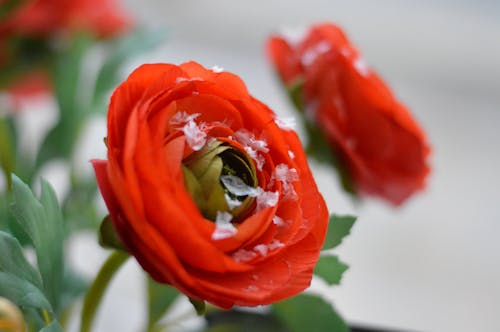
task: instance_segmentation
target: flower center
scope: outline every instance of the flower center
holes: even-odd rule
[[[233,217],[231,222],[238,222],[238,219],[242,219],[251,208],[255,199],[256,188],[258,183],[255,167],[252,160],[246,153],[239,150],[222,141],[213,141],[183,160],[183,173],[185,186],[202,214],[205,218],[215,221],[218,212],[229,212]]]

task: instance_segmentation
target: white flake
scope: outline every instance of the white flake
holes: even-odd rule
[[[354,66],[357,71],[363,76],[365,77],[369,76],[370,72],[370,69],[366,62],[365,62],[363,58],[359,57],[354,61]]]
[[[319,56],[327,52],[331,49],[331,45],[326,41],[322,41],[308,49],[301,57],[301,61],[304,66],[308,66],[312,64],[316,59]]]
[[[292,152],[294,151],[288,150],[288,154],[291,159],[294,159],[295,158],[295,154]]]
[[[211,236],[213,240],[219,240],[228,238],[234,236],[237,232],[237,230],[231,222],[233,216],[230,213],[226,212],[217,211],[216,219],[215,223],[216,227],[214,231]]]
[[[294,187],[290,182],[295,182],[299,180],[299,178],[296,168],[289,168],[285,163],[277,165],[273,174],[272,178],[282,182],[282,186],[283,190],[282,189],[284,199],[290,199],[295,200],[297,197]]]
[[[282,118],[276,117],[275,120],[275,122],[281,129],[289,131],[294,130],[295,130],[296,126],[296,121],[294,117]]]
[[[202,81],[204,80],[200,77],[193,77],[189,78],[183,77],[177,77],[175,83],[177,84],[187,81]]]
[[[236,176],[232,175],[224,175],[219,178],[228,191],[237,196],[250,196],[254,197],[257,196],[257,189],[247,185],[242,179]]]
[[[262,256],[266,256],[268,252],[268,246],[264,244],[259,244],[254,247],[254,250],[257,252]]]
[[[279,197],[279,193],[277,192],[265,191],[260,188],[259,193],[257,197],[257,210],[259,211],[263,209],[264,208],[275,206],[278,202]]]
[[[257,286],[253,285],[251,285],[247,286],[245,289],[244,287],[244,291],[251,292],[255,292],[259,291],[259,288]]]
[[[188,144],[194,151],[198,151],[199,150],[205,145],[206,141],[206,133],[200,129],[196,123],[192,120],[190,120],[182,129],[186,138],[186,140]]]
[[[224,71],[224,68],[221,67],[216,65],[217,66],[214,66],[210,69],[215,73],[220,73]]]
[[[268,248],[271,252],[272,251],[276,249],[284,247],[284,244],[279,241],[280,240],[274,239],[273,240],[269,245],[268,243]]]
[[[256,151],[267,153],[269,150],[267,147],[267,141],[263,140],[256,139],[254,135],[243,129],[240,129],[235,133],[237,141],[241,143],[243,145],[251,148]]]
[[[253,251],[242,249],[240,249],[238,250],[232,254],[232,258],[237,262],[244,262],[249,261],[256,257],[258,255]]]
[[[287,224],[282,218],[276,215],[273,218],[273,222],[276,226],[280,227],[288,225]]]
[[[201,115],[200,113],[196,113],[190,114],[186,112],[182,111],[178,111],[170,120],[170,124],[176,126],[174,125],[179,125],[184,124],[195,119]]]
[[[233,199],[227,194],[225,194],[225,199],[228,206],[230,210],[231,210],[241,205],[242,203],[237,199]]]
[[[258,152],[266,153],[270,151],[267,146],[267,141],[263,140],[256,139],[255,136],[244,129],[240,129],[235,133],[237,141],[243,145],[245,150],[248,154],[256,163],[259,170],[261,170],[265,162],[265,157]]]

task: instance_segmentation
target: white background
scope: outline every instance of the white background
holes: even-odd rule
[[[130,64],[124,74],[142,62],[182,62],[194,59],[207,66],[218,65],[241,76],[253,95],[265,102],[280,115],[287,116],[293,112],[265,58],[263,46],[267,35],[283,27],[305,26],[310,23],[328,20],[340,23],[364,54],[366,61],[386,79],[400,98],[408,104],[428,135],[433,148],[431,160],[432,171],[427,190],[411,199],[404,207],[396,210],[381,202],[372,201],[356,206],[342,193],[334,173],[313,163],[313,171],[333,213],[354,213],[360,217],[350,236],[337,251],[351,267],[345,275],[341,286],[323,292],[349,322],[419,331],[500,331],[500,146],[500,4],[490,1],[411,1],[407,0],[303,1],[157,0],[151,1],[128,0],[127,5],[144,25],[167,27],[168,36],[164,45]],[[139,331],[144,315],[142,279],[137,266],[131,261],[116,279],[99,315],[96,331]],[[70,251],[77,267],[92,277],[106,253],[96,247],[94,235],[85,233],[72,240]],[[104,124],[98,120],[92,127],[95,132],[86,143],[82,158],[105,157],[101,139],[105,134]],[[314,286],[324,289],[320,282]]]

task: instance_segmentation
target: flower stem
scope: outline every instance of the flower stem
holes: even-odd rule
[[[130,255],[122,251],[114,251],[108,258],[101,268],[89,289],[85,297],[81,315],[81,319],[80,332],[90,332],[92,327],[93,322],[95,315],[105,291],[109,283],[117,271],[125,262]]]

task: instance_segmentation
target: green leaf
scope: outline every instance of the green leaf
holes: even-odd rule
[[[31,239],[36,251],[38,265],[43,281],[45,293],[57,312],[59,308],[60,293],[63,275],[63,247],[64,235],[62,218],[55,194],[48,182],[42,181],[42,186],[40,202],[36,199],[27,185],[22,182],[19,178],[13,175],[13,202],[11,206],[11,210],[19,224],[21,225]]]
[[[335,214],[330,216],[329,224],[327,233],[326,238],[322,250],[332,249],[338,246],[342,242],[343,238],[349,234],[351,229],[353,225],[356,220],[356,217],[347,215],[344,216],[336,215]]]
[[[206,310],[206,303],[202,300],[191,298],[189,298],[190,303],[192,304],[198,316],[201,316],[205,314]]]
[[[329,303],[318,297],[306,294],[302,294],[287,300],[273,304],[272,308],[274,313],[281,322],[287,327],[290,332],[347,332],[349,330],[345,322]]]
[[[63,330],[59,323],[57,321],[53,321],[47,326],[38,331],[41,332],[63,332]]]
[[[304,111],[304,105],[303,101],[302,90],[304,86],[305,81],[303,76],[298,76],[297,78],[293,80],[290,84],[286,85],[286,88],[291,101],[298,111],[303,113]]]
[[[111,53],[103,64],[98,73],[94,88],[93,101],[94,108],[96,108],[107,92],[117,85],[120,81],[119,72],[120,67],[128,60],[132,57],[141,53],[149,51],[160,43],[164,38],[164,31],[155,31],[137,30],[132,33],[125,36],[111,43]]]
[[[102,247],[106,248],[110,248],[119,250],[126,251],[124,246],[117,234],[112,223],[109,214],[103,220],[99,229],[99,243]]]
[[[35,309],[46,310],[52,312],[52,308],[49,302],[43,293],[34,285],[28,281],[20,278],[10,273],[4,272],[0,272],[0,295],[10,300],[20,307],[35,308]]]
[[[10,131],[9,125],[4,117],[0,117],[0,165],[4,173],[7,184],[10,189],[11,184],[11,180],[10,173],[13,171],[15,163],[15,154],[13,145],[12,134]]]
[[[163,316],[170,307],[175,300],[179,296],[179,292],[175,288],[168,285],[159,284],[153,280],[148,276],[147,279],[148,308],[148,327],[147,331],[151,331],[157,323]]]
[[[79,275],[75,273],[72,269],[66,267],[64,273],[62,286],[61,301],[61,308],[67,310],[69,306],[83,294],[84,294],[88,287],[88,282]]]
[[[39,274],[30,264],[26,259],[23,253],[23,249],[17,240],[10,234],[0,231],[0,271],[3,272],[9,273],[29,282],[38,288],[42,288],[42,282]]]
[[[69,158],[75,145],[86,116],[89,112],[89,104],[81,101],[79,97],[81,93],[80,80],[82,68],[82,63],[85,53],[93,43],[93,39],[89,36],[81,34],[72,39],[71,44],[68,49],[58,55],[54,64],[52,74],[55,94],[59,110],[59,120],[55,127],[50,130],[44,140],[41,146],[36,159],[36,166],[37,168],[52,159],[59,158]]]
[[[337,256],[331,255],[326,256],[321,256],[315,268],[314,274],[318,275],[323,279],[330,285],[337,285],[340,283],[343,273],[348,269],[348,265],[345,264],[340,261]]]
[[[205,317],[207,324],[207,329],[203,332],[256,332],[254,331],[263,332],[288,332],[283,325],[279,322],[275,316],[267,313],[266,314],[250,312],[246,312],[232,309],[234,310],[224,311],[216,310],[208,312]]]

